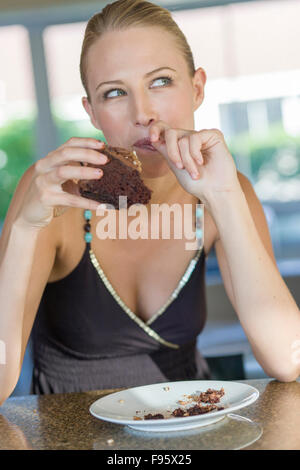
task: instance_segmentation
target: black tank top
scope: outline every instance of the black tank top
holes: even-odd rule
[[[209,378],[209,371],[206,363],[196,348],[196,339],[204,327],[206,318],[205,283],[205,256],[204,249],[199,249],[191,261],[179,283],[163,307],[147,322],[140,319],[125,305],[114,290],[94,254],[91,243],[87,243],[83,255],[79,263],[73,271],[63,279],[46,284],[37,313],[32,332],[34,364],[32,387],[32,394],[71,392],[135,386],[174,380]]]

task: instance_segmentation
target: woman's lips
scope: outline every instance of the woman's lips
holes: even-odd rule
[[[157,150],[152,144],[150,139],[148,138],[144,138],[146,139],[141,139],[134,143],[133,146],[138,148],[145,149],[152,151],[156,151],[157,153]]]

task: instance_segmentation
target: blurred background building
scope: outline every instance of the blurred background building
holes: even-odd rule
[[[250,179],[263,206],[268,221],[278,266],[295,298],[299,303],[300,248],[300,0],[201,0],[167,0],[154,2],[168,8],[186,36],[193,52],[196,66],[205,68],[208,78],[204,103],[195,114],[196,129],[207,128],[220,128],[224,134],[239,170]],[[37,159],[42,157],[72,136],[92,136],[103,138],[102,134],[93,128],[81,104],[84,91],[80,81],[79,60],[82,40],[87,19],[110,2],[15,0],[9,2],[0,0],[0,231],[13,193],[22,174]],[[231,378],[256,377],[265,375],[251,354],[250,347],[225,294],[215,256],[212,251],[207,267],[209,319],[206,329],[199,339],[199,346],[211,363],[217,377]],[[28,374],[15,389],[16,394],[28,389]],[[237,373],[237,356],[241,367]],[[234,371],[230,376],[230,360]]]

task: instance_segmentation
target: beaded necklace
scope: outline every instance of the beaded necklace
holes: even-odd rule
[[[196,228],[195,232],[197,244],[197,249],[199,250],[203,248],[204,240],[204,204],[197,204],[196,209],[195,228]],[[92,217],[92,213],[91,210],[85,210],[84,215],[85,223],[83,228],[85,232],[84,238],[86,242],[90,244],[92,240],[91,227],[90,221]]]
[[[84,210],[84,217],[85,221],[84,228],[85,233],[84,238],[89,250],[90,259],[103,283],[114,299],[128,316],[136,323],[153,339],[160,343],[172,349],[178,349],[179,345],[167,341],[160,336],[150,326],[158,317],[164,313],[169,306],[177,297],[184,286],[188,281],[200,257],[203,247],[204,209],[203,204],[197,204],[196,211],[196,237],[198,250],[197,250],[196,254],[190,262],[184,274],[176,287],[163,306],[148,320],[144,321],[131,310],[120,297],[115,290],[106,276],[99,263],[90,245],[92,238],[90,221],[93,213],[89,210]]]

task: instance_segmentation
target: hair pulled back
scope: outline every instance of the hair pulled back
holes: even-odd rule
[[[173,19],[169,10],[144,0],[119,0],[105,6],[102,11],[91,17],[87,24],[83,41],[80,60],[80,72],[82,83],[89,99],[88,85],[87,81],[88,69],[88,63],[87,58],[90,47],[106,32],[117,30],[125,30],[131,27],[159,27],[172,35],[187,64],[190,76],[193,77],[195,72],[195,68],[193,56],[189,45],[185,36],[177,24]]]

